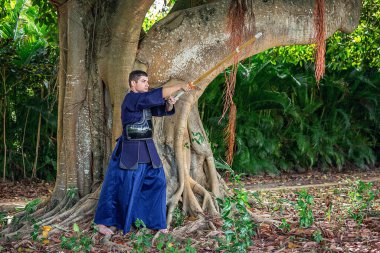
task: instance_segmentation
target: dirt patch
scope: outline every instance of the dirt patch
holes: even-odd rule
[[[266,176],[247,176],[242,178],[243,183],[247,189],[266,189],[282,187],[291,186],[296,186],[319,185],[326,184],[327,187],[330,184],[343,184],[350,181],[362,180],[363,181],[370,181],[380,177],[380,168],[375,168],[370,171],[362,171],[354,170],[338,173],[326,172],[328,173],[318,172],[309,172],[301,174],[286,174]]]
[[[15,211],[15,208],[23,208],[26,204],[32,200],[37,198],[44,199],[48,197],[52,192],[54,185],[54,183],[41,180],[21,180],[23,181],[7,182],[0,182],[0,212],[10,212]]]

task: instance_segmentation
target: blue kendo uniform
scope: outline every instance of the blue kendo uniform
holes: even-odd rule
[[[114,226],[121,230],[125,233],[129,232],[131,227],[137,219],[142,220],[148,228],[157,230],[166,228],[166,180],[164,170],[159,156],[152,138],[145,138],[131,139],[127,130],[129,126],[142,121],[145,117],[154,116],[166,116],[175,114],[175,108],[168,112],[166,110],[166,102],[163,98],[162,93],[162,87],[148,92],[140,93],[129,92],[125,97],[121,107],[122,111],[121,119],[122,117],[123,132],[122,136],[118,138],[116,146],[112,154],[100,194],[98,205],[95,215],[94,223],[109,226]]]

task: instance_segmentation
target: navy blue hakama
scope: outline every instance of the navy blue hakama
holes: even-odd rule
[[[114,226],[121,230],[125,233],[129,232],[131,227],[137,219],[143,220],[147,228],[159,230],[166,228],[166,182],[164,170],[162,166],[154,169],[151,163],[139,163],[137,170],[127,170],[119,168],[120,154],[119,147],[121,144],[122,138],[119,139],[111,157],[100,195],[97,209],[94,220],[95,224],[102,224],[108,226]]]

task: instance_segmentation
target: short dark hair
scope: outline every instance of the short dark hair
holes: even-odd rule
[[[130,86],[132,81],[138,82],[136,81],[140,80],[138,79],[143,76],[148,77],[148,75],[145,71],[139,70],[134,70],[136,71],[132,71],[129,75],[129,84]]]

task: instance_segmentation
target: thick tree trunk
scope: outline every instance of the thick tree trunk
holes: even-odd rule
[[[170,14],[151,29],[140,42],[141,25],[148,9],[153,1],[103,1],[97,0],[89,1],[73,0],[64,2],[58,7],[59,13],[60,45],[61,51],[59,75],[58,166],[56,183],[50,204],[45,211],[50,210],[40,223],[45,225],[53,223],[59,219],[63,224],[67,225],[75,221],[79,214],[92,214],[97,201],[101,176],[105,172],[114,141],[121,134],[120,105],[128,89],[128,73],[134,69],[143,69],[148,71],[151,85],[156,87],[173,83],[193,81],[229,54],[227,43],[228,37],[226,25],[229,1],[214,1],[210,4],[177,11]],[[215,168],[213,155],[199,115],[197,101],[211,80],[233,62],[225,62],[221,68],[216,70],[201,83],[202,90],[183,95],[177,104],[175,116],[156,119],[154,123],[156,144],[163,162],[167,176],[168,222],[170,222],[172,212],[180,200],[185,211],[194,216],[206,212],[213,214],[219,212],[214,197],[222,196],[226,188]],[[274,46],[312,43],[314,35],[313,14],[314,0],[296,1],[254,1],[250,2],[255,18],[255,30],[264,34],[251,47],[240,54],[241,60]],[[326,0],[327,37],[339,30],[351,32],[358,23],[361,5],[359,0]],[[69,193],[77,192],[76,199]],[[76,203],[75,208],[69,208]]]

